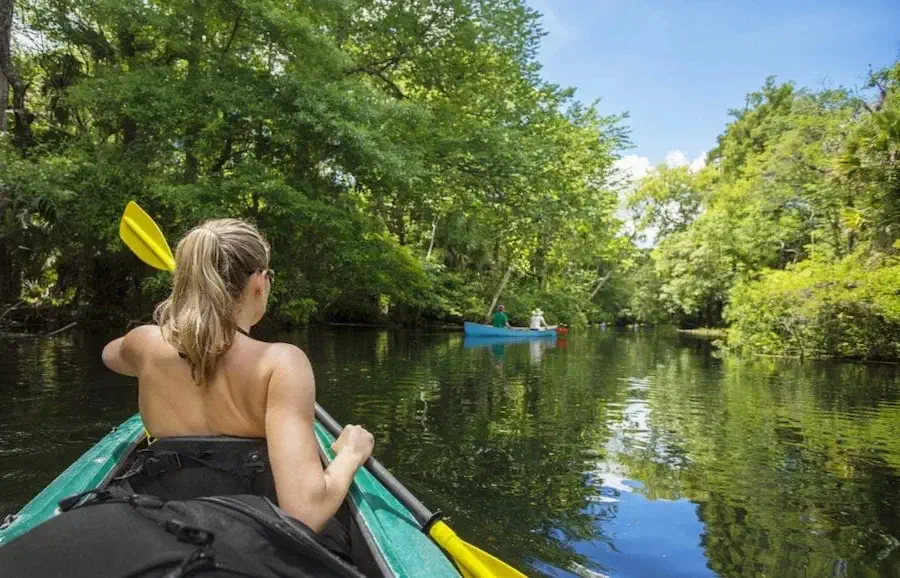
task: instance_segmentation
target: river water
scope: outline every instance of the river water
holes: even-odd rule
[[[317,375],[318,399],[339,421],[364,424],[376,436],[376,455],[430,507],[447,512],[450,524],[463,536],[535,576],[578,577],[735,576],[803,577],[900,576],[900,390],[897,366],[762,359],[717,358],[706,342],[674,334],[595,331],[559,339],[510,344],[466,341],[461,334],[312,328],[265,338],[295,342],[307,351]],[[72,334],[51,339],[0,340],[0,517],[19,508],[102,435],[137,410],[135,383],[105,370],[99,358],[106,336]]]

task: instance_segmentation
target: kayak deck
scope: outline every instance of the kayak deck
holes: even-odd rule
[[[420,577],[459,577],[459,573],[437,546],[424,534],[413,516],[392,494],[365,469],[361,469],[356,475],[348,497],[355,520],[369,547],[374,549],[381,574],[389,576]],[[105,485],[119,470],[119,466],[144,438],[144,425],[139,415],[135,415],[115,428],[73,463],[14,516],[7,517],[0,527],[0,547],[59,513],[58,502],[63,498]],[[317,421],[315,432],[321,450],[328,460],[335,458],[330,446],[334,439]]]

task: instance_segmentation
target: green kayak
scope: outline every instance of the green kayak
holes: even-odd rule
[[[413,515],[375,478],[366,469],[361,469],[356,476],[347,500],[353,523],[365,542],[365,560],[358,561],[357,566],[368,575],[390,577],[460,577],[458,571],[439,548],[421,530]],[[117,427],[81,456],[15,515],[7,517],[0,525],[0,547],[34,528],[57,514],[59,500],[95,488],[104,487],[122,471],[130,457],[145,443],[143,422],[136,414]],[[322,453],[330,460],[335,456],[330,448],[333,437],[317,422],[316,434]]]

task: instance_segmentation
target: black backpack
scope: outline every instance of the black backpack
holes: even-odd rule
[[[0,549],[0,574],[5,578],[37,578],[48,576],[85,577],[174,578],[195,576],[231,578],[240,577],[284,577],[363,578],[357,570],[324,547],[308,527],[287,515],[265,497],[245,495],[218,496],[167,502],[151,496],[104,490],[74,496],[59,503],[62,513]]]

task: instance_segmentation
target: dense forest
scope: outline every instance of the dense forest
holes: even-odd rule
[[[538,304],[552,321],[579,325],[598,321],[728,327],[728,345],[734,350],[875,359],[900,359],[900,265],[896,260],[900,227],[900,66],[870,73],[870,85],[859,93],[841,88],[813,91],[769,80],[734,113],[702,171],[660,165],[638,184],[625,179],[614,163],[630,145],[626,114],[608,116],[575,98],[575,91],[543,81],[536,55],[543,33],[539,15],[521,0],[226,0],[0,0],[0,101],[7,103],[0,129],[0,324],[15,328],[48,314],[107,323],[144,319],[166,290],[169,277],[141,265],[117,239],[118,218],[127,201],[134,198],[154,216],[172,241],[202,219],[230,215],[255,221],[272,243],[277,274],[270,319],[287,324],[334,321],[417,323],[481,319],[499,295],[517,324]]]
[[[10,126],[1,148],[0,303],[42,302],[102,317],[139,318],[165,292],[167,277],[144,268],[117,240],[118,218],[128,199],[135,199],[153,215],[173,241],[203,218],[230,215],[255,220],[272,243],[277,276],[272,318],[289,323],[386,320],[400,323],[482,317],[504,278],[509,280],[503,296],[516,316],[527,315],[532,303],[586,321],[597,308],[590,303],[623,249],[615,214],[617,195],[610,185],[614,156],[628,138],[620,117],[608,117],[573,99],[573,91],[542,82],[534,55],[542,35],[538,15],[519,0],[300,0],[292,2],[248,1],[17,1],[3,0],[6,23],[1,39],[14,49],[3,53],[3,70],[10,82]]]
[[[751,93],[708,155],[706,168],[694,173],[687,167],[659,167],[640,184],[627,201],[639,230],[653,232],[656,243],[652,250],[643,252],[631,277],[630,310],[637,319],[650,323],[665,321],[687,325],[728,326],[728,344],[731,349],[775,354],[824,355],[864,359],[900,359],[900,194],[900,62],[891,69],[870,73],[870,91],[858,96],[845,89],[808,90],[770,80],[757,92]]]

